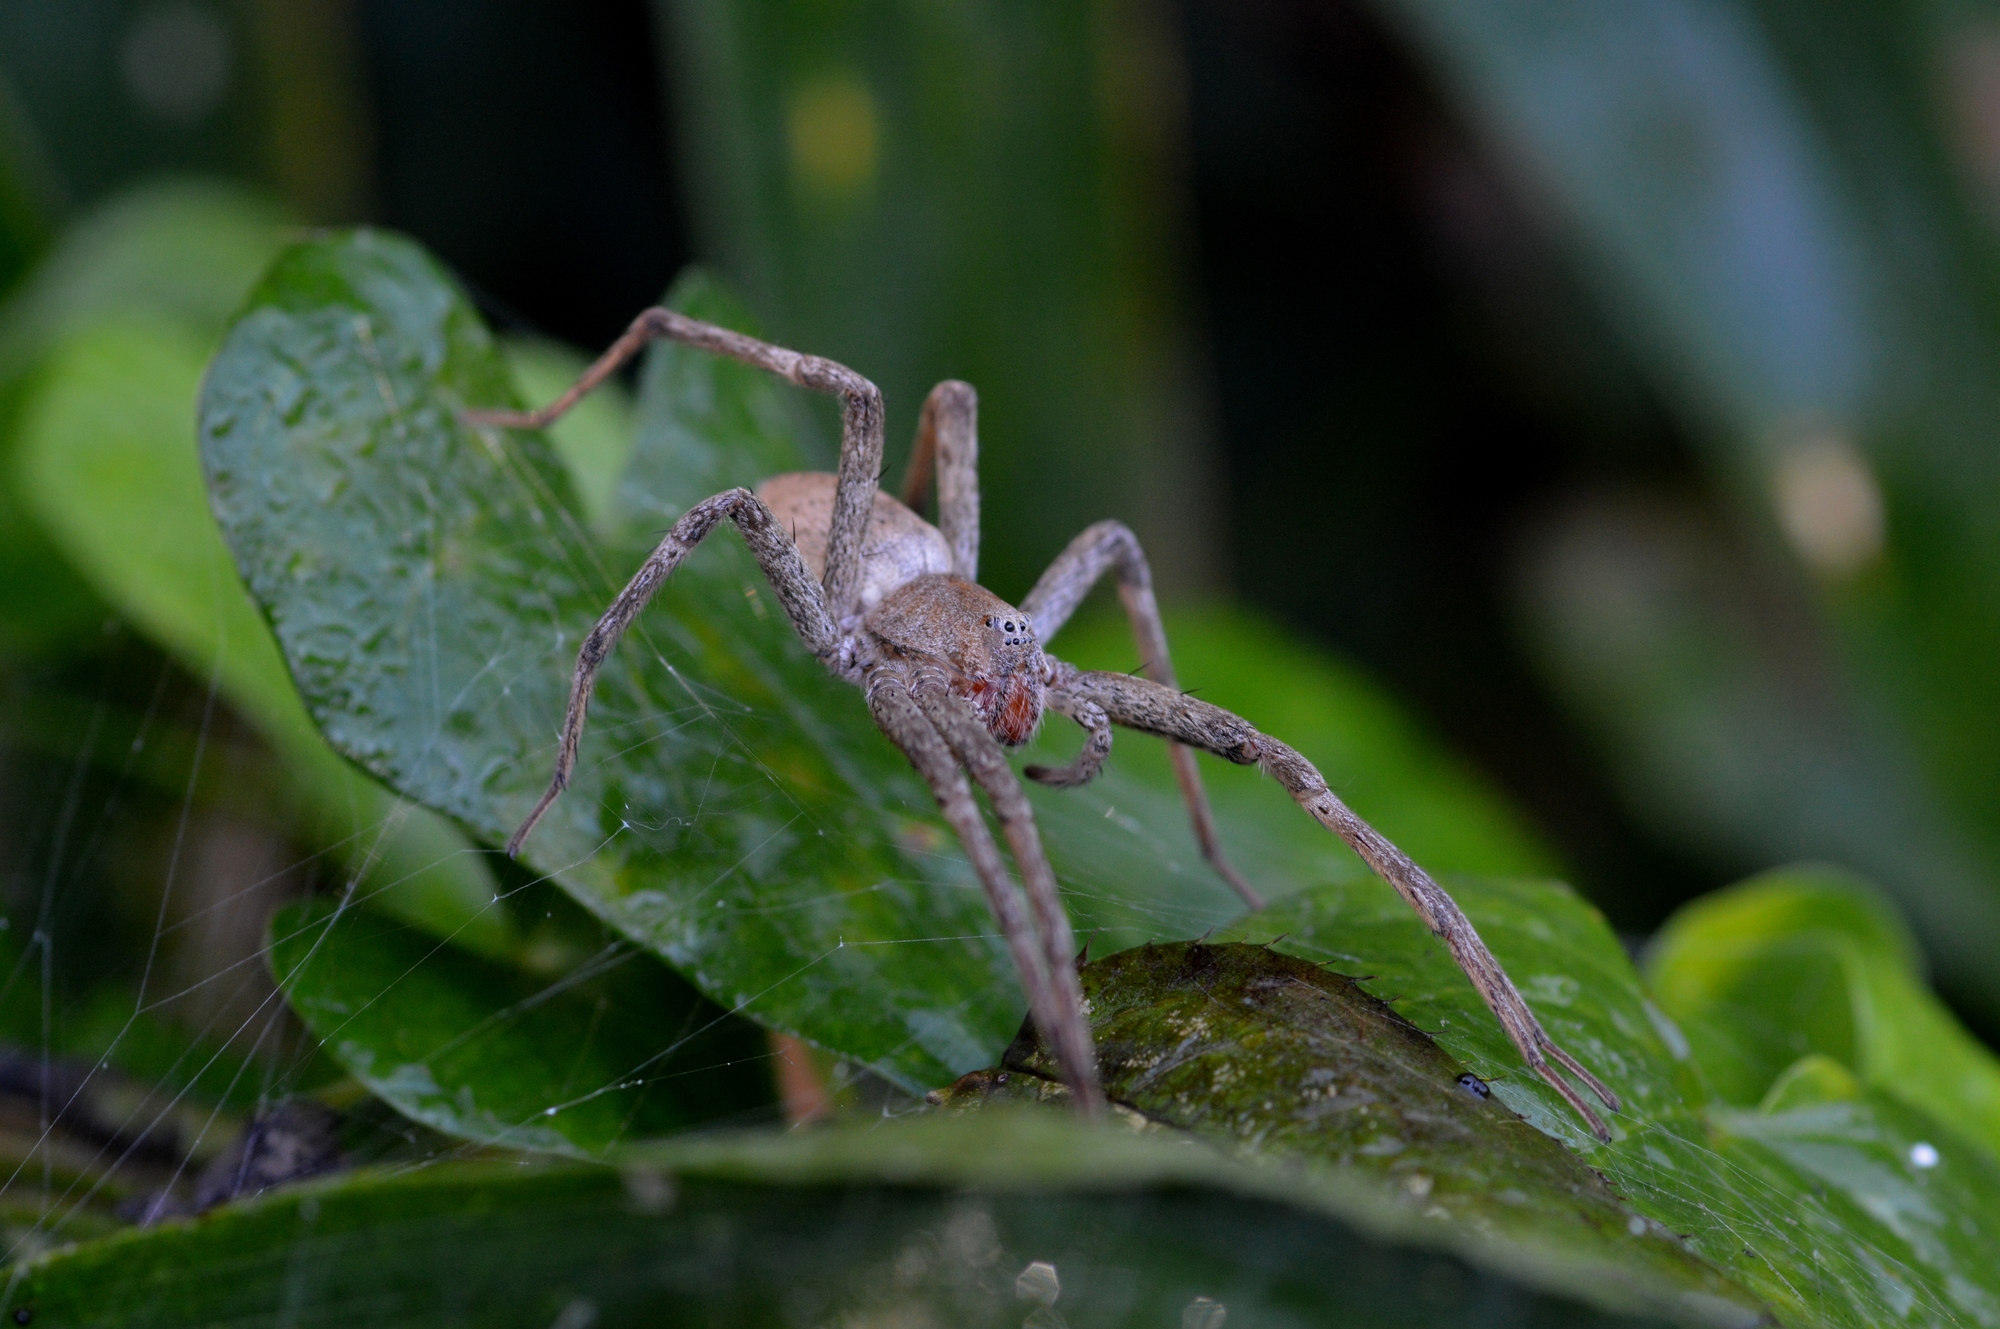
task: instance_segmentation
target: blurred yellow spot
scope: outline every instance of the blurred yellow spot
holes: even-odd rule
[[[854,72],[842,71],[817,76],[794,89],[787,112],[787,135],[794,178],[805,192],[848,198],[865,191],[874,181],[878,159],[878,116],[874,97],[862,79]]]
[[[1810,569],[1823,576],[1845,577],[1870,564],[1882,551],[1885,532],[1884,506],[1879,486],[1865,459],[1844,438],[1828,432],[1805,437],[1781,450],[1771,473],[1778,523],[1797,554]]]

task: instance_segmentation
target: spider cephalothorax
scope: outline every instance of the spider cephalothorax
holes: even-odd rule
[[[792,473],[711,497],[686,511],[581,643],[551,784],[508,843],[513,854],[570,781],[598,668],[622,634],[687,554],[725,519],[741,531],[806,646],[833,672],[862,688],[874,720],[922,774],[978,874],[1028,997],[1032,1017],[1055,1048],[1082,1111],[1099,1111],[1103,1103],[1075,965],[1076,946],[1031,810],[1003,751],[1031,737],[1046,709],[1073,719],[1087,734],[1081,753],[1065,768],[1027,767],[1028,777],[1061,788],[1090,781],[1109,754],[1114,723],[1167,738],[1196,839],[1214,870],[1256,910],[1263,900],[1222,855],[1191,749],[1262,769],[1397,890],[1444,942],[1530,1066],[1560,1092],[1604,1139],[1609,1131],[1563,1070],[1616,1110],[1617,1098],[1547,1035],[1462,912],[1426,872],[1345,806],[1308,759],[1234,715],[1178,691],[1141,546],[1124,525],[1102,521],[1072,540],[1017,609],[977,584],[979,524],[975,395],[964,383],[940,383],[925,403],[903,502],[881,492],[882,409],[875,385],[847,368],[657,308],[647,311],[559,400],[536,412],[470,412],[475,424],[540,428],[559,416],[651,339],[667,338],[743,361],[842,400],[843,435],[839,474]],[[1113,575],[1144,659],[1144,677],[1079,670],[1043,652],[1092,587]],[[983,791],[1014,858],[1022,889],[1017,890],[970,787]],[[937,526],[916,514],[935,472]]]
[[[979,586],[949,573],[919,577],[888,596],[864,618],[863,629],[885,658],[907,669],[940,670],[952,694],[970,702],[991,734],[1002,744],[1013,748],[1027,742],[1041,723],[1049,666],[1030,627],[1028,616]]]

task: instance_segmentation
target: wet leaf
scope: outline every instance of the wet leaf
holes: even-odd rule
[[[694,500],[812,462],[799,394],[748,368],[676,348],[657,348],[646,364],[634,454],[595,537],[558,456],[539,435],[465,428],[460,410],[515,400],[494,342],[448,279],[409,241],[367,231],[295,247],[267,275],[210,370],[200,419],[211,494],[226,537],[320,726],[334,745],[392,786],[498,843],[514,828],[546,783],[577,642],[669,523]],[[873,729],[855,692],[824,673],[797,643],[739,539],[724,531],[687,561],[602,674],[574,785],[529,842],[526,858],[614,927],[668,959],[714,999],[922,1089],[992,1062],[1023,1007],[976,883],[907,762]],[[1163,760],[1125,760],[1149,742],[1130,737],[1097,787],[1035,796],[1075,917],[1109,944],[1200,933],[1237,913],[1234,895],[1201,864]],[[1232,772],[1217,792],[1232,853],[1273,897],[1328,875],[1361,875],[1360,863],[1268,786]],[[1467,778],[1382,799],[1385,821],[1425,822],[1462,862],[1520,867],[1534,850]],[[1353,681],[1325,690],[1321,725],[1397,770],[1443,769]],[[677,297],[691,311],[728,323],[743,316],[706,281],[692,279]],[[1217,674],[1265,679],[1212,649]],[[1188,659],[1203,657],[1197,620]],[[1255,791],[1257,816],[1237,815]]]
[[[2000,1167],[1951,1129],[1875,1092],[1844,1106],[1840,1129],[1786,1134],[1792,1112],[1766,1118],[1711,1103],[1685,1034],[1654,1004],[1601,915],[1559,884],[1453,877],[1446,883],[1556,1040],[1601,1076],[1624,1101],[1610,1145],[1595,1143],[1553,1092],[1529,1073],[1448,955],[1386,887],[1370,881],[1303,893],[1223,933],[1222,938],[1273,942],[1278,949],[1355,976],[1492,1087],[1495,1096],[1546,1132],[1564,1140],[1609,1181],[1623,1200],[1771,1306],[1782,1323],[1865,1326],[1889,1322],[1954,1323],[2000,1301],[2000,1277],[1989,1255],[2000,1244]],[[1929,1143],[1955,1170],[1947,1185],[1922,1165],[1916,1144]]]
[[[772,1097],[761,1037],[749,1026],[708,1003],[649,955],[613,941],[566,975],[538,977],[440,944],[435,938],[371,911],[321,899],[292,906],[274,915],[269,933],[272,969],[293,1008],[334,1058],[371,1091],[414,1120],[459,1139],[588,1157],[625,1141],[669,1133],[762,1108]]]
[[[1206,1148],[1082,1127],[1054,1114],[993,1113],[778,1136],[697,1140],[624,1156],[620,1170],[576,1165],[454,1164],[297,1187],[190,1222],[89,1244],[29,1264],[8,1287],[2,1311],[30,1310],[37,1327],[297,1323],[302,1310],[323,1323],[623,1326],[667,1321],[723,1325],[930,1324],[1016,1326],[1023,1322],[1116,1326],[1271,1324],[1308,1326],[1742,1324],[1726,1306],[1590,1283],[1579,1268],[1506,1270],[1491,1243],[1468,1257],[1459,1231],[1402,1217],[1333,1179],[1290,1176],[1233,1162]],[[1022,1275],[1038,1260],[1050,1267],[1024,1286]]]
[[[1758,1104],[1799,1059],[1817,1055],[1844,1065],[1865,1084],[1917,1107],[2000,1158],[2000,1060],[1966,1030],[1925,985],[1916,944],[1887,900],[1853,876],[1830,868],[1794,868],[1773,872],[1698,900],[1677,913],[1648,948],[1647,978],[1662,1007],[1686,1033],[1696,1062],[1721,1099],[1743,1107]]]

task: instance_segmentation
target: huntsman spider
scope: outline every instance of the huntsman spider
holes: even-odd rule
[[[975,393],[965,382],[941,382],[925,401],[901,502],[878,489],[884,446],[883,402],[874,384],[841,364],[784,349],[661,307],[649,309],[556,401],[530,412],[468,411],[468,423],[535,430],[552,423],[654,339],[667,339],[750,364],[804,388],[840,399],[843,437],[837,473],[790,473],[709,497],[683,514],[581,642],[551,784],[506,846],[514,855],[571,779],[596,675],[623,633],[690,552],[725,519],[736,524],[803,642],[824,667],[862,690],[875,722],[921,774],[965,848],[1020,976],[1032,1018],[1055,1051],[1080,1111],[1098,1114],[1105,1108],[1076,968],[1074,938],[1027,799],[1004,754],[1029,740],[1048,710],[1070,718],[1086,733],[1081,753],[1063,768],[1026,767],[1027,777],[1058,788],[1084,785],[1100,771],[1117,725],[1166,738],[1196,839],[1209,865],[1256,911],[1264,902],[1223,855],[1192,749],[1263,770],[1393,887],[1444,943],[1527,1062],[1606,1140],[1605,1122],[1560,1072],[1566,1070],[1615,1112],[1619,1101],[1596,1077],[1550,1039],[1458,905],[1414,860],[1348,809],[1306,758],[1232,713],[1179,691],[1142,547],[1124,524],[1105,520],[1080,533],[1050,566],[1018,609],[976,584],[980,532]],[[1043,652],[1095,584],[1113,574],[1143,660],[1145,677],[1079,669]],[[1019,871],[1026,909],[972,793],[966,775],[986,796]],[[935,475],[936,526],[916,513]]]

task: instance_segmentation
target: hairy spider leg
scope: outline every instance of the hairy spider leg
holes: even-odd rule
[[[1281,783],[1301,807],[1350,846],[1376,874],[1388,882],[1447,945],[1453,957],[1503,1027],[1527,1064],[1562,1095],[1601,1139],[1610,1140],[1608,1128],[1586,1100],[1550,1064],[1551,1060],[1570,1072],[1614,1112],[1621,1106],[1616,1095],[1547,1035],[1503,969],[1452,897],[1406,854],[1345,806],[1310,762],[1290,747],[1265,735],[1234,714],[1154,682],[1122,674],[1086,671],[1053,660],[1053,690],[1097,704],[1114,723],[1201,748],[1237,764],[1256,765]]]
[[[1062,788],[1076,787],[1087,783],[1098,775],[1112,748],[1113,736],[1109,721],[1102,708],[1086,700],[1063,693],[1045,693],[1045,704],[1048,709],[1069,718],[1085,731],[1085,741],[1076,758],[1059,769],[1031,764],[1024,771],[1030,778],[1049,787]]]
[[[1050,564],[1020,607],[1029,615],[1044,643],[1052,639],[1106,572],[1115,572],[1120,595],[1149,679],[1167,688],[1178,689],[1162,620],[1153,592],[1149,564],[1135,535],[1119,521],[1102,521],[1087,528]],[[1225,857],[1193,750],[1176,742],[1168,743],[1174,770],[1202,856],[1254,912],[1264,908],[1264,899]],[[1034,766],[1027,774],[1041,782],[1062,786],[1080,783],[1094,775],[1102,759],[1087,768],[1082,757],[1060,772]],[[1087,756],[1099,736],[1092,732],[1084,752]],[[1108,732],[1102,740],[1108,752]]]
[[[884,734],[902,751],[925,780],[948,821],[956,831],[978,876],[1015,961],[1037,1026],[1055,1045],[1078,1108],[1090,1114],[1102,1113],[1104,1104],[1072,957],[1064,953],[1059,964],[1051,964],[1047,946],[1038,948],[1011,878],[972,795],[955,748],[912,691],[910,679],[898,668],[882,666],[871,671],[864,687],[871,712]],[[995,799],[994,785],[981,779],[1011,839],[1024,821],[1032,836],[1032,818],[1025,815],[1025,799],[1018,810]],[[1024,879],[1034,882],[1035,861],[1047,868],[1036,841],[1033,854],[1023,854],[1020,840],[1013,842]],[[968,710],[964,714],[990,745],[994,742]],[[1056,909],[1063,937],[1068,938],[1068,925],[1058,902]],[[939,707],[938,714],[956,717],[949,708]]]
[[[980,500],[978,482],[977,394],[970,384],[948,379],[934,386],[924,403],[902,495],[904,505],[918,512],[934,472],[937,485],[937,525],[952,552],[954,574],[976,584],[980,536]]]
[[[864,537],[882,465],[884,416],[880,393],[872,381],[835,362],[787,349],[656,306],[638,314],[625,333],[556,400],[537,410],[522,412],[476,410],[463,413],[467,423],[539,430],[556,420],[653,340],[672,340],[766,370],[801,387],[840,398],[842,406],[842,438],[835,498],[828,539],[824,578],[825,603],[836,622],[848,619],[857,609]]]
[[[672,528],[584,638],[578,653],[554,773],[549,787],[506,844],[508,856],[517,856],[528,835],[566,788],[573,773],[597,674],[625,631],[688,554],[726,518],[735,523],[780,600],[797,634],[815,656],[824,660],[836,650],[839,634],[825,607],[821,588],[814,580],[792,541],[766,505],[747,489],[737,488],[711,497],[690,508]]]
[[[982,789],[1008,841],[1030,903],[1048,970],[1057,1023],[1043,1032],[1051,1035],[1065,1066],[1095,1066],[1077,968],[1077,945],[1059,893],[1057,880],[1042,845],[1030,805],[999,743],[966,700],[953,694],[942,672],[922,668],[912,671],[911,692],[921,710]]]

